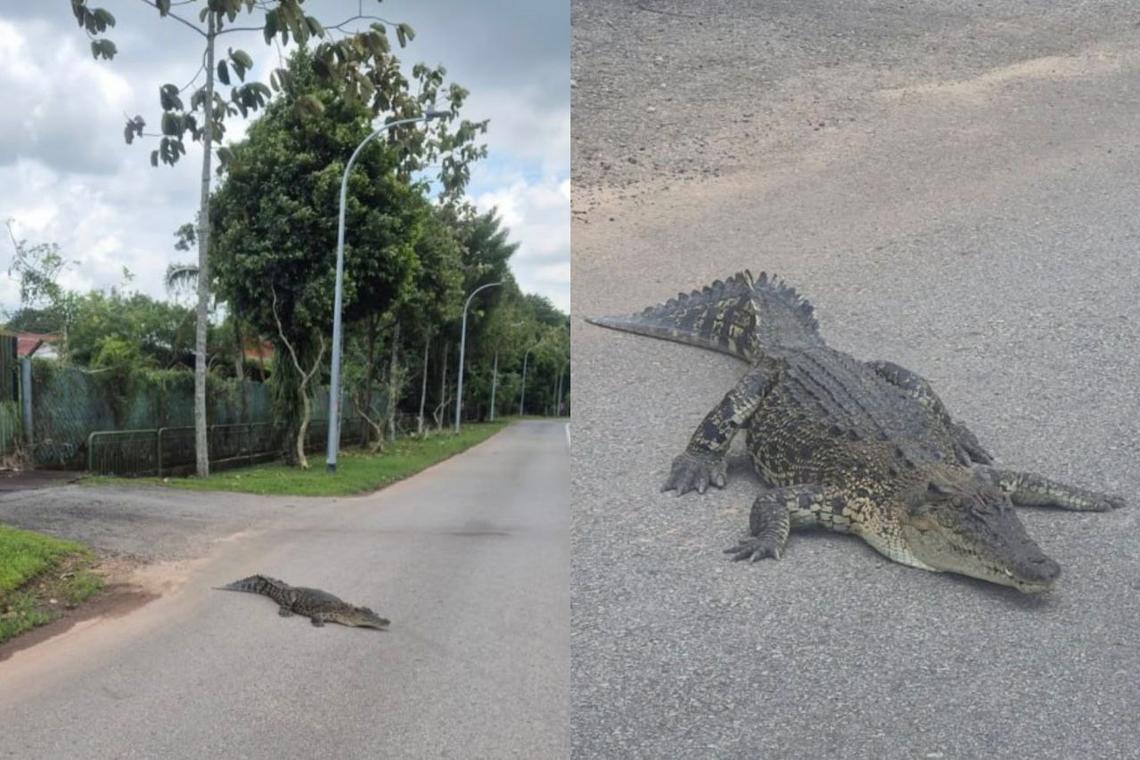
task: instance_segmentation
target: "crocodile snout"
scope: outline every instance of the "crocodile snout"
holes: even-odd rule
[[[1019,569],[1023,577],[1027,580],[1039,583],[1050,584],[1062,574],[1060,565],[1048,557],[1042,554],[1027,561]]]

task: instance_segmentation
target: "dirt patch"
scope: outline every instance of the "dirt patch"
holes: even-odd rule
[[[118,584],[109,587],[92,599],[72,610],[67,611],[63,616],[52,622],[28,632],[0,646],[0,662],[4,661],[16,653],[68,631],[79,623],[97,618],[111,618],[120,617],[159,597],[159,595],[132,584]]]
[[[62,615],[53,621],[22,634],[0,646],[0,663],[16,653],[69,630],[83,621],[105,617],[120,617],[159,597],[158,592],[135,579],[137,569],[140,565],[137,561],[115,557],[106,557],[90,569],[103,580],[104,588],[89,599],[74,606],[62,606],[56,610]],[[50,582],[45,580],[37,585],[45,586]]]
[[[29,490],[57,486],[75,482],[82,478],[83,473],[71,471],[43,470],[9,470],[0,470],[0,493]]]

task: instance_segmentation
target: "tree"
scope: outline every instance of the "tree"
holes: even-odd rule
[[[472,301],[466,323],[467,331],[466,342],[474,351],[483,344],[482,335],[485,321],[484,317],[502,303],[509,293],[518,291],[509,267],[509,259],[518,248],[518,244],[509,242],[509,230],[502,228],[496,209],[480,214],[470,204],[449,209],[449,223],[453,226],[463,252],[462,264],[464,275],[464,296],[489,283],[502,282],[503,286],[486,289]],[[461,343],[463,336],[458,334],[464,327],[461,319],[456,325],[455,339]],[[465,384],[464,405],[467,395],[478,389]],[[467,371],[465,367],[460,367],[459,371]]]
[[[488,317],[480,349],[480,354],[485,364],[490,356],[490,396],[489,401],[490,419],[494,419],[499,390],[501,368],[513,363],[517,357],[521,360],[522,353],[533,338],[537,324],[528,320],[525,305],[516,289],[512,288],[508,295]]]
[[[65,269],[74,264],[65,260],[60,253],[59,246],[55,243],[41,243],[30,246],[25,239],[17,239],[13,227],[15,220],[7,219],[6,226],[15,252],[8,270],[8,275],[17,278],[20,283],[20,296],[21,308],[34,309],[54,306],[60,299],[64,291],[57,281],[59,276]]]
[[[462,249],[453,229],[447,224],[445,211],[434,206],[415,245],[417,268],[414,285],[395,307],[396,317],[400,322],[408,325],[407,338],[422,346],[420,392],[417,420],[417,434],[423,435],[428,385],[428,373],[431,341],[449,323],[458,317],[463,297]],[[390,406],[394,410],[394,399]]]
[[[226,119],[263,109],[273,98],[273,93],[289,87],[292,72],[280,67],[270,76],[270,85],[244,79],[254,63],[247,51],[232,48],[218,60],[216,46],[218,38],[238,31],[261,31],[266,44],[306,46],[312,39],[321,40],[313,51],[314,73],[322,82],[335,84],[346,99],[369,107],[373,113],[387,111],[402,115],[418,114],[424,102],[433,102],[443,82],[443,70],[418,65],[413,72],[421,87],[418,95],[412,93],[389,49],[388,29],[393,28],[401,48],[415,36],[408,24],[393,23],[376,16],[360,14],[328,27],[302,9],[304,0],[181,0],[140,0],[203,39],[202,63],[188,85],[164,84],[160,87],[161,133],[148,133],[141,114],[127,120],[123,134],[128,145],[138,137],[159,137],[159,146],[150,153],[151,164],[175,165],[186,152],[186,136],[203,144],[197,235],[198,263],[195,353],[195,409],[197,473],[202,477],[208,473],[206,418],[207,324],[208,320],[211,168],[215,145],[224,136]],[[487,125],[461,122],[452,132],[446,121],[437,123],[430,137],[421,130],[406,130],[392,139],[402,143],[408,173],[422,167],[427,160],[439,160],[445,194],[467,183],[467,163],[482,154],[472,140]],[[74,17],[90,38],[93,57],[111,60],[118,51],[113,41],[102,36],[117,23],[113,15],[103,8],[89,8],[86,0],[70,0]],[[457,102],[467,94],[455,85],[447,95],[453,106],[450,120],[457,118]],[[316,97],[305,97],[296,105],[316,112],[323,105]],[[232,25],[243,12],[258,19],[253,27]],[[217,148],[220,169],[224,169],[232,155],[228,147]],[[228,100],[216,92],[215,81],[230,89]],[[204,73],[204,81],[184,102],[183,94],[195,85]],[[367,28],[349,31],[345,28],[354,23],[368,23]],[[185,6],[203,6],[196,15]]]
[[[335,273],[336,211],[345,163],[360,142],[372,131],[370,108],[343,95],[342,88],[323,84],[316,74],[318,58],[301,50],[292,56],[282,96],[269,105],[241,143],[229,146],[231,158],[211,205],[212,223],[218,233],[211,258],[221,295],[235,312],[264,334],[278,335],[278,348],[297,355],[297,366],[312,367],[323,332],[331,324]],[[416,244],[432,222],[432,206],[423,195],[427,183],[410,184],[401,178],[401,168],[418,162],[399,141],[371,142],[360,154],[348,183],[343,310],[347,326],[371,325],[376,338],[381,319],[414,290],[420,270]],[[301,391],[304,372],[281,361],[274,375],[279,417],[297,430],[307,402]],[[276,316],[271,308],[271,290],[276,293]],[[464,91],[452,87],[451,93],[460,98]],[[452,101],[455,114],[461,101]],[[298,106],[316,102],[317,108]]]

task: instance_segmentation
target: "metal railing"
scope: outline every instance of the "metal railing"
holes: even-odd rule
[[[87,470],[96,474],[161,477],[193,466],[195,459],[193,426],[117,431],[94,431],[87,438]],[[277,457],[282,449],[284,428],[276,423],[260,422],[208,426],[207,431],[211,465],[249,464]],[[311,420],[307,433],[305,447],[307,451],[318,449],[327,431],[327,420]],[[362,421],[351,419],[342,422],[341,431],[346,441],[360,435]]]

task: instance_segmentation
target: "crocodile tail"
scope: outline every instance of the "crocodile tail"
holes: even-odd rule
[[[747,269],[723,281],[718,280],[703,289],[682,295],[633,315],[587,318],[588,322],[605,327],[688,344],[728,354],[750,362],[756,360],[768,346],[819,340],[811,306],[788,287],[763,273],[756,279]]]
[[[227,590],[261,594],[273,598],[275,593],[289,588],[288,584],[280,580],[259,574],[243,578],[221,587],[214,587],[218,590]]]

